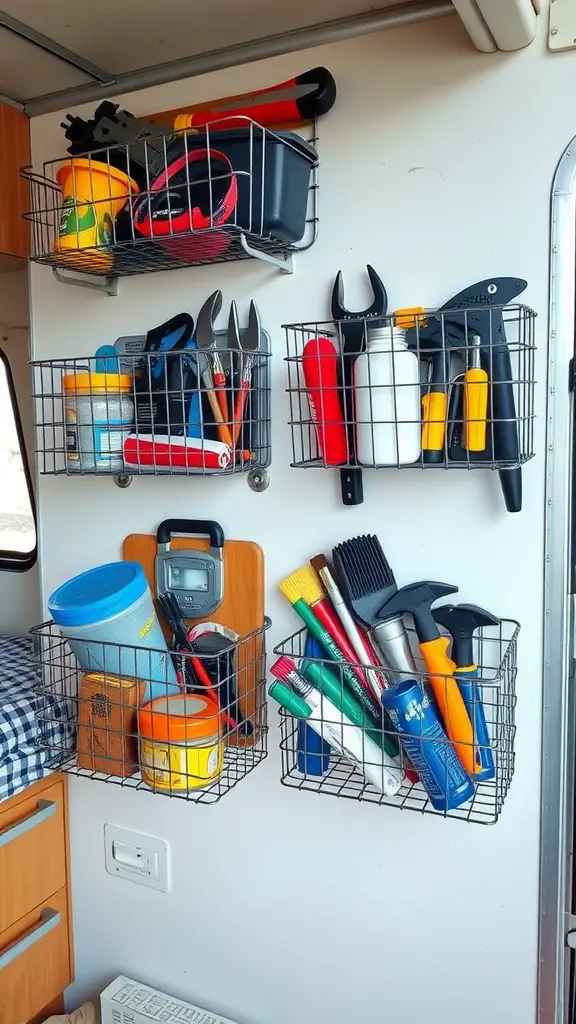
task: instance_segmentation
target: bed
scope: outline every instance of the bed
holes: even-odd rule
[[[74,710],[68,701],[39,691],[42,668],[34,656],[34,641],[32,637],[16,637],[0,636],[0,800],[5,800],[42,777],[57,765],[62,752],[73,748],[75,739]]]

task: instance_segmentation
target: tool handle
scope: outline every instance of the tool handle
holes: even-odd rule
[[[242,97],[238,101],[238,107],[227,110],[212,109],[195,112],[189,115],[189,125],[197,129],[215,120],[239,117],[247,117],[265,127],[278,124],[315,118],[324,114],[333,106],[336,96],[336,85],[333,77],[326,68],[318,67],[276,86],[250,94],[249,98],[253,96],[262,96],[262,104],[242,106]],[[274,97],[281,90],[288,91],[299,85],[305,85],[309,83],[317,87],[301,97],[283,100]],[[267,99],[267,93],[272,96]]]
[[[446,652],[450,642],[445,635],[433,640],[421,642],[419,646],[429,674],[429,682],[431,686],[447,732],[466,771],[473,776],[476,771],[473,729],[463,697],[453,676],[455,665]]]
[[[519,460],[519,441],[510,355],[507,345],[497,345],[485,350],[484,357],[488,364],[488,371],[491,375],[491,396],[494,439],[494,455],[497,460],[515,463]],[[522,471],[518,465],[513,468],[500,469],[499,476],[506,507],[509,512],[519,512],[522,508]]]
[[[454,673],[454,677],[464,701],[468,715],[472,724],[475,743],[475,781],[487,781],[494,778],[496,773],[493,752],[490,745],[490,738],[483,705],[481,690],[476,680],[480,674],[477,666],[472,666],[456,669]]]
[[[447,407],[447,395],[445,391],[432,391],[422,397],[422,456],[425,464],[437,464],[444,461],[444,442],[446,429]]]
[[[224,544],[224,532],[220,524],[215,521],[203,520],[173,519],[166,519],[159,524],[156,537],[158,545],[170,543],[171,535],[175,533],[191,535],[209,536],[211,548],[222,548]]]
[[[239,439],[243,421],[245,409],[249,392],[249,384],[247,388],[242,383],[241,388],[237,394],[234,415],[234,444],[236,445]]]
[[[224,423],[227,424],[229,419],[228,412],[228,407],[225,380],[224,383],[219,383],[215,381],[216,393],[217,400],[222,416],[222,420],[220,424]]]
[[[238,443],[248,397],[251,387],[251,378],[253,366],[254,358],[248,355],[243,369],[240,384],[240,388],[237,394],[234,412],[234,424],[233,428],[234,436],[234,444]]]
[[[372,684],[367,676],[357,665],[364,664],[358,657],[356,652],[336,613],[330,604],[328,600],[321,600],[311,606],[319,621],[326,627],[348,661],[352,663],[353,670],[361,683],[370,693],[374,693],[374,687],[377,683]],[[381,688],[377,687],[376,698],[380,699]]]
[[[328,631],[320,622],[316,615],[303,599],[299,599],[293,605],[294,609],[300,616],[314,637],[319,641],[329,658],[340,664],[342,674],[363,709],[379,727],[382,719],[381,708],[374,698],[364,687],[348,664],[344,655]]]
[[[509,351],[506,345],[496,345],[485,350],[484,358],[491,380],[492,417],[494,422],[494,446],[496,459],[513,462],[519,459],[519,446],[512,369]]]
[[[303,347],[302,366],[309,404],[311,417],[314,422],[319,450],[327,466],[340,465],[348,460],[347,437],[338,384],[338,357],[331,341],[326,338],[316,338],[311,340]]]
[[[484,451],[486,447],[486,428],[488,400],[488,375],[485,370],[473,368],[465,372],[464,381],[464,407],[465,429],[465,446],[468,451]]]
[[[217,427],[220,440],[232,449],[234,448],[234,444],[231,432],[225,420],[219,401],[218,395],[222,394],[222,392],[217,392],[211,389],[206,391],[208,399]],[[226,397],[224,392],[224,401],[226,401]]]

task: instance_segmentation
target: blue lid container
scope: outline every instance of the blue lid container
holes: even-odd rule
[[[57,624],[66,627],[79,627],[103,621],[123,612],[145,594],[148,584],[142,565],[136,562],[120,561],[102,565],[82,573],[74,577],[55,590],[48,600],[48,610]]]

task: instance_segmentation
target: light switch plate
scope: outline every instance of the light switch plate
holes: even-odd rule
[[[106,823],[104,829],[105,851],[105,864],[108,874],[164,892],[169,890],[168,867],[168,847],[165,841]]]
[[[573,0],[551,0],[550,7],[549,40],[549,50],[554,51],[576,49],[576,5]]]

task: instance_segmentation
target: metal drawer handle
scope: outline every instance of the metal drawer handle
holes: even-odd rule
[[[59,925],[61,918],[60,912],[47,908],[42,911],[39,923],[32,928],[12,944],[7,947],[0,955],[0,971],[22,955],[36,943]]]
[[[6,830],[0,833],[0,848],[15,840],[27,832],[41,824],[56,813],[56,803],[51,801],[39,800],[35,811],[28,815]]]

